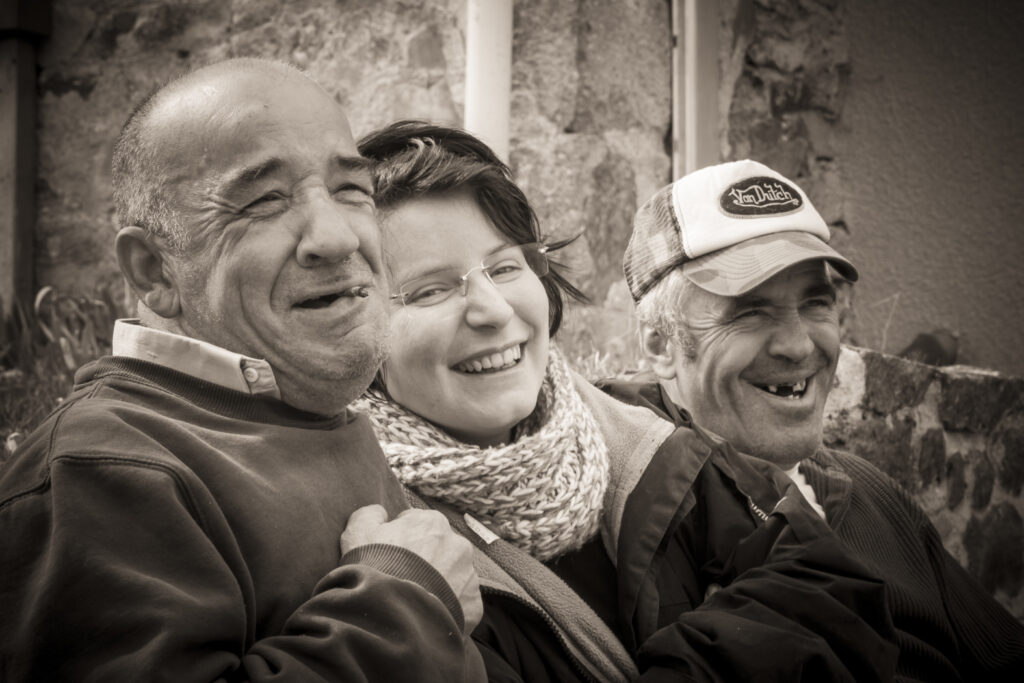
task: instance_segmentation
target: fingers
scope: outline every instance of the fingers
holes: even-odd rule
[[[402,511],[390,522],[385,509],[379,505],[369,505],[353,512],[341,537],[342,555],[361,545],[380,543],[402,547],[420,556],[438,571],[450,585],[462,605],[467,634],[482,620],[483,608],[478,579],[473,563],[473,546],[469,541],[453,531],[444,515],[436,510],[410,509]]]
[[[372,542],[376,530],[387,522],[388,514],[385,508],[377,503],[359,508],[351,514],[346,527],[340,538],[341,554],[344,555],[352,549]]]
[[[385,508],[379,504],[372,504],[357,509],[350,515],[347,528],[351,528],[353,525],[360,526],[368,525],[373,528],[388,521],[388,514]],[[399,516],[404,513],[409,511],[404,511]]]

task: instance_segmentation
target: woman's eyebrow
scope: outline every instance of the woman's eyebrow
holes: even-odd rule
[[[455,273],[460,276],[463,274],[459,267],[454,265],[440,266],[427,270],[418,272],[414,270],[412,275],[402,278],[401,282],[407,282],[442,273],[449,272]],[[493,248],[486,253],[484,259],[510,247],[520,246],[519,244],[511,243],[502,243]]]
[[[485,258],[499,252],[512,247],[522,246],[515,243],[504,243],[495,247],[486,253]]]

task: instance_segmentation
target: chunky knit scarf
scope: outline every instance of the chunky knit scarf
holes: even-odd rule
[[[536,409],[516,429],[511,444],[484,448],[458,441],[445,432],[372,389],[351,407],[368,416],[397,479],[424,497],[440,500],[476,518],[494,533],[543,561],[579,548],[597,532],[609,475],[608,450],[594,419],[574,387],[569,368],[553,344]]]

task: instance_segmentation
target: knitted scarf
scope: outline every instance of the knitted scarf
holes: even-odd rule
[[[597,532],[609,474],[608,449],[594,419],[574,387],[569,368],[553,344],[535,411],[515,428],[512,443],[484,448],[460,441],[373,389],[351,406],[368,416],[394,473],[400,481],[423,497],[440,500],[476,518],[492,531],[542,562],[579,548]]]

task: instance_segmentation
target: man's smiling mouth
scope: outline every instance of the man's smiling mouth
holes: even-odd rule
[[[805,378],[795,383],[764,384],[752,383],[752,384],[763,391],[778,397],[795,400],[801,398],[805,395],[808,384],[808,378]]]
[[[453,369],[459,372],[473,374],[498,372],[515,366],[521,361],[523,350],[523,344],[518,344],[502,351],[492,353],[453,365]]]
[[[359,298],[365,298],[369,296],[369,288],[364,285],[358,285],[336,292],[332,292],[321,296],[308,299],[298,302],[295,306],[299,308],[312,309],[320,309],[328,307],[342,297]]]

